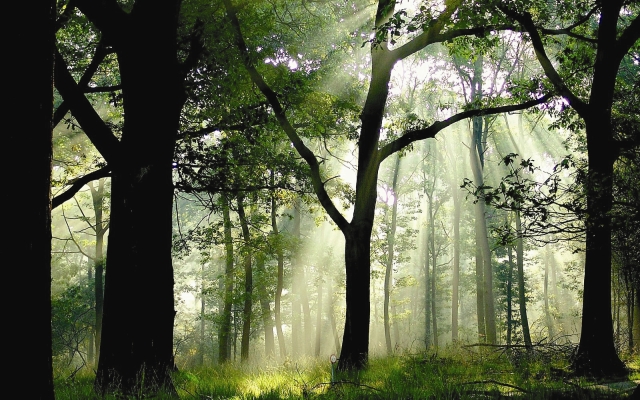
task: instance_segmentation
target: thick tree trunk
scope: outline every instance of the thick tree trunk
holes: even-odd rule
[[[338,366],[339,370],[362,369],[367,364],[368,358],[370,307],[370,239],[372,224],[363,223],[355,226],[345,234],[346,287],[346,314],[341,353]]]
[[[425,234],[424,259],[425,287],[424,295],[425,299],[425,348],[428,350],[432,344],[431,317],[432,308],[431,305],[431,286],[430,279],[431,279],[430,270],[429,237],[428,222]]]
[[[636,354],[640,353],[640,288],[636,287],[634,291],[635,291],[633,312],[633,320],[631,324],[632,328],[632,342],[633,350]]]
[[[102,339],[96,386],[99,391],[152,392],[161,388],[170,393],[175,393],[170,373],[175,367],[173,357],[173,328],[174,322],[173,271],[171,255],[172,241],[172,203],[173,199],[172,164],[180,114],[185,98],[177,57],[177,25],[179,1],[173,0],[160,3],[138,1],[130,14],[121,15],[123,24],[112,30],[120,70],[125,116],[119,156],[112,164],[112,180],[110,238],[107,253],[108,266],[105,284],[105,296]],[[86,8],[99,7],[95,3],[81,2]],[[149,105],[150,99],[161,99]],[[154,68],[147,67],[152,60]]]
[[[223,227],[224,231],[225,257],[225,271],[223,279],[224,283],[223,288],[223,309],[219,328],[218,341],[218,355],[220,364],[229,361],[231,354],[231,343],[230,339],[231,331],[231,317],[233,298],[233,283],[234,253],[232,233],[231,231],[232,227],[230,216],[230,212],[228,199],[224,196],[222,196]]]
[[[3,254],[19,258],[22,265],[6,265],[4,278],[6,283],[14,285],[20,282],[29,282],[29,302],[15,302],[15,296],[7,290],[3,298],[8,310],[5,325],[15,323],[19,331],[6,332],[16,338],[30,336],[29,340],[21,344],[11,344],[7,357],[13,361],[5,377],[7,385],[24,392],[17,396],[46,400],[54,400],[52,364],[51,308],[51,198],[52,136],[53,73],[55,2],[51,1],[32,2],[11,2],[3,5],[3,13],[21,26],[5,47],[5,55],[12,60],[4,65],[8,69],[5,89],[9,100],[4,106],[5,128],[3,145],[6,149],[4,157],[5,166],[10,167],[29,166],[29,176],[17,179],[4,189],[5,196],[15,193],[21,196],[11,206],[14,217],[8,216],[9,233],[2,242]]]
[[[433,328],[433,344],[436,351],[439,345],[438,340],[437,313],[436,296],[437,263],[437,256],[435,246],[435,213],[433,205],[433,198],[430,198],[429,204],[430,224],[430,245],[432,269],[431,286],[431,308]]]

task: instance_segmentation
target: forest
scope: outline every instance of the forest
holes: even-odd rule
[[[15,253],[6,283],[25,285],[27,296],[11,295],[6,303],[14,336],[30,337],[22,346],[8,342],[10,377],[28,399],[502,399],[640,399],[640,21],[639,0],[46,0],[9,3],[7,15],[23,23],[8,45],[8,166],[26,165],[29,175],[11,179],[5,193],[19,195],[3,246],[7,255]]]

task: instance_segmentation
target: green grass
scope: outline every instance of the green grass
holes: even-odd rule
[[[407,354],[371,360],[366,371],[336,374],[335,382],[331,383],[331,369],[328,360],[308,360],[277,367],[254,367],[234,365],[217,366],[179,371],[174,376],[174,383],[181,399],[232,399],[236,400],[305,399],[348,400],[384,399],[499,399],[503,398],[535,400],[540,399],[626,399],[630,393],[616,390],[606,390],[584,379],[571,378],[566,374],[567,360],[544,357],[531,357],[524,354],[507,356],[503,353],[474,348],[449,348],[437,354]],[[56,399],[98,399],[92,390],[93,373],[82,371],[70,379],[56,378]],[[640,378],[640,361],[636,359],[629,362],[632,380]],[[157,394],[153,399],[169,399],[169,395]],[[114,394],[104,399],[123,399]],[[58,376],[66,376],[61,371]]]

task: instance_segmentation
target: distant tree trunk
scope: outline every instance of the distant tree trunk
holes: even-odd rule
[[[515,215],[517,240],[516,244],[517,258],[518,291],[521,322],[523,332],[523,336],[526,348],[529,349],[532,347],[532,343],[530,333],[527,313],[526,300],[526,295],[524,271],[524,256],[522,232],[520,212],[516,210]]]
[[[334,339],[334,343],[335,349],[336,354],[340,354],[341,350],[340,340],[337,328],[337,324],[335,318],[335,294],[333,290],[332,278],[329,277],[328,294],[329,301],[328,312],[328,316],[330,321]]]
[[[507,307],[507,328],[506,343],[509,347],[512,343],[512,328],[513,324],[512,317],[512,293],[513,271],[513,247],[510,245],[507,246],[508,260],[508,267],[506,295]]]
[[[277,265],[277,278],[275,298],[274,311],[276,330],[278,340],[280,356],[284,360],[287,354],[286,349],[286,344],[282,328],[281,309],[281,301],[284,283],[284,253],[281,242],[276,245]],[[276,211],[277,207],[275,194],[272,193],[271,200],[271,217],[272,233],[277,239],[279,236],[279,232],[277,224],[277,216]],[[274,184],[274,173],[272,170],[271,177],[271,183]]]
[[[241,362],[247,362],[249,357],[249,351],[251,328],[252,300],[253,292],[253,277],[252,262],[251,239],[246,215],[244,207],[244,199],[241,195],[237,195],[237,210],[242,231],[244,244],[243,255],[243,262],[245,277],[244,292],[243,299],[244,303],[243,314],[243,324],[241,342]]]
[[[222,202],[223,223],[225,252],[225,272],[223,278],[224,283],[223,300],[223,308],[219,330],[218,356],[220,365],[230,360],[231,353],[231,340],[230,342],[233,295],[233,275],[234,253],[232,233],[231,231],[232,227],[230,216],[229,200],[224,196],[221,196]]]
[[[428,223],[425,232],[424,261],[425,283],[425,294],[424,292],[425,300],[425,348],[429,349],[432,343],[431,322],[431,314],[432,310],[431,305],[431,299],[430,266],[429,239],[430,232],[429,234]]]
[[[483,199],[479,199],[475,206],[476,247],[476,261],[477,283],[482,282],[482,290],[477,286],[478,294],[482,291],[482,316],[478,314],[479,336],[488,343],[495,344],[497,340],[497,334],[495,316],[495,308],[493,290],[493,271],[491,263],[491,254],[488,239],[486,205]],[[482,187],[484,183],[484,157],[487,127],[485,122],[485,129],[483,129],[484,117],[473,117],[472,122],[472,146],[470,146],[470,158],[475,187]],[[471,101],[480,101],[483,97],[483,58],[480,54],[474,63],[474,71],[471,81]],[[482,260],[482,276],[479,275],[478,255]],[[484,332],[480,325],[481,319],[484,321]],[[478,297],[478,307],[481,301]]]
[[[204,262],[201,266],[200,277],[200,323],[199,342],[199,346],[197,357],[197,363],[200,367],[204,365],[205,343],[205,318],[206,314],[205,293],[205,267]]]
[[[453,211],[453,237],[454,253],[452,279],[452,342],[456,343],[459,339],[458,327],[459,313],[459,296],[460,268],[460,224],[461,216],[460,193],[459,185],[453,183],[451,186],[453,192],[452,194],[454,210]],[[457,174],[455,176],[457,179]]]
[[[308,284],[306,278],[306,269],[304,265],[301,265],[300,268],[301,276],[300,295],[303,313],[304,321],[304,336],[303,344],[304,354],[309,355],[313,355],[312,350],[313,326],[311,316],[309,301],[308,288]]]
[[[265,342],[265,356],[268,358],[273,357],[275,350],[275,344],[273,332],[273,323],[270,306],[269,296],[267,292],[265,283],[266,279],[265,261],[265,257],[263,253],[256,253],[256,271],[259,277],[257,284],[258,295],[260,299],[260,303],[263,322]]]
[[[549,278],[550,260],[552,256],[550,250],[550,245],[548,243],[545,250],[544,265],[545,269],[544,278],[544,289],[543,287],[544,307],[545,317],[548,333],[548,339],[551,343],[555,335],[552,316],[551,315],[549,301]]]
[[[3,4],[3,13],[21,27],[5,45],[6,74],[12,78],[5,80],[7,100],[3,110],[5,129],[3,133],[4,160],[6,168],[28,167],[28,176],[14,179],[12,183],[3,188],[5,200],[10,202],[11,211],[7,213],[7,235],[2,241],[2,249],[5,256],[3,276],[5,284],[14,285],[13,290],[7,288],[3,297],[7,309],[5,329],[15,323],[16,330],[4,333],[24,340],[7,342],[8,352],[5,356],[12,360],[5,379],[7,387],[12,387],[18,392],[11,396],[7,388],[6,397],[25,397],[41,400],[54,400],[52,361],[51,300],[51,196],[53,83],[55,1],[40,1],[35,2],[12,2]],[[28,284],[28,301],[16,301],[15,290],[20,282]],[[9,262],[9,258],[20,259],[20,265]],[[18,196],[14,203],[9,196],[14,193]],[[6,22],[5,33],[13,29]]]
[[[391,341],[389,307],[392,282],[392,276],[393,270],[395,238],[397,223],[398,194],[397,187],[400,163],[400,155],[397,153],[393,175],[392,192],[393,190],[394,202],[392,207],[391,220],[391,224],[387,236],[387,261],[385,270],[384,293],[384,321],[385,341],[388,355],[392,354],[393,349]]]
[[[438,337],[437,318],[436,295],[437,266],[437,255],[435,247],[435,213],[433,205],[433,198],[431,198],[429,202],[430,226],[430,246],[432,267],[433,271],[431,281],[431,301],[433,325],[433,343],[437,351],[438,345]]]
[[[292,257],[291,263],[292,277],[292,292],[291,296],[292,318],[292,331],[291,335],[292,341],[292,352],[294,357],[298,357],[303,354],[302,322],[301,301],[301,291],[300,272],[301,266],[299,250],[296,250]],[[296,200],[293,207],[293,229],[292,236],[300,242],[301,236],[300,228],[301,224],[300,205],[300,201]]]
[[[320,357],[321,343],[322,328],[323,298],[323,280],[322,276],[318,276],[317,293],[317,299],[318,299],[316,307],[316,327],[315,350],[315,357]],[[320,268],[317,270],[320,271]]]
[[[631,325],[632,337],[631,341],[633,350],[636,354],[640,353],[640,289],[636,286],[634,290],[635,294],[634,299],[634,305],[632,314],[633,316]]]

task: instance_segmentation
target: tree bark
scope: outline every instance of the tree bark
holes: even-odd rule
[[[7,126],[4,135],[9,139],[4,141],[6,167],[29,166],[29,176],[14,180],[11,189],[7,188],[4,193],[8,195],[13,190],[21,196],[12,206],[11,214],[18,216],[19,220],[9,217],[10,232],[1,244],[5,254],[20,258],[22,265],[7,265],[4,278],[7,283],[29,282],[29,302],[15,302],[15,298],[8,290],[3,299],[8,306],[7,323],[15,324],[21,330],[8,334],[22,336],[29,335],[30,339],[22,346],[12,345],[7,356],[17,363],[8,368],[9,373],[5,378],[12,387],[28,389],[28,394],[23,395],[35,399],[54,400],[52,362],[51,297],[51,199],[53,84],[55,1],[40,1],[35,3],[23,2],[12,2],[3,5],[3,13],[13,19],[21,27],[15,31],[7,25],[7,29],[14,33],[14,37],[6,43],[5,53],[12,61],[5,64],[11,78],[6,80],[7,95],[12,99],[5,104],[3,112]]]
[[[115,49],[118,58],[125,115],[122,134],[117,153],[105,157],[112,168],[112,180],[110,238],[107,253],[108,266],[105,287],[103,331],[98,369],[96,376],[96,389],[101,393],[116,391],[126,394],[143,392],[150,393],[159,389],[176,394],[170,374],[175,368],[173,357],[173,327],[174,323],[173,270],[171,257],[172,239],[172,203],[173,199],[172,164],[180,113],[186,97],[183,88],[183,76],[177,60],[177,25],[180,1],[170,0],[159,3],[146,0],[136,0],[131,13],[125,13],[116,2],[96,2],[80,0],[74,3],[94,24]],[[150,106],[149,99],[163,99]],[[155,68],[149,68],[149,62],[153,62]]]

